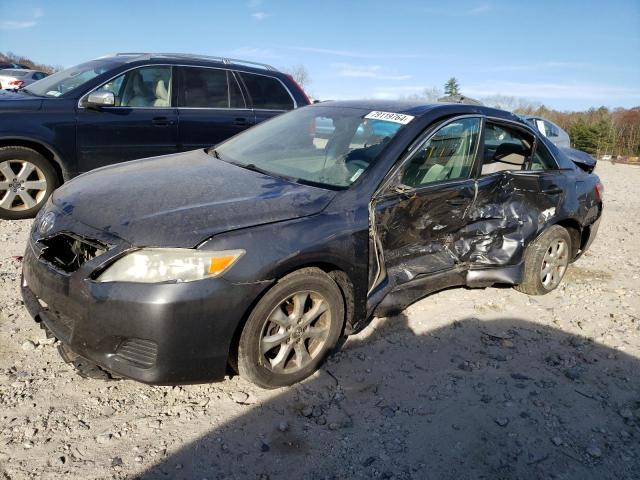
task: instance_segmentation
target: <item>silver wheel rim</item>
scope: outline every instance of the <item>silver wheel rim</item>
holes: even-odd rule
[[[569,251],[567,243],[564,240],[560,239],[552,242],[544,256],[540,273],[540,277],[543,287],[548,290],[551,290],[558,286],[567,268],[569,259]]]
[[[47,189],[47,183],[43,171],[31,162],[15,159],[13,160],[7,160],[0,163],[0,208],[5,210],[14,211],[20,211],[29,210],[37,206],[44,200]]]
[[[269,315],[262,330],[259,342],[260,356],[262,365],[274,373],[295,373],[305,368],[319,356],[327,342],[331,323],[331,314],[328,302],[322,294],[312,291],[301,291],[293,294],[284,299]]]

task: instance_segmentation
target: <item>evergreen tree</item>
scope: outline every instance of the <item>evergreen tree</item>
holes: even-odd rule
[[[456,78],[452,77],[445,83],[444,87],[444,91],[445,95],[449,96],[458,95],[460,94],[460,87],[458,82]]]

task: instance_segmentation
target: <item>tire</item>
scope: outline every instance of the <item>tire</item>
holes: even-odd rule
[[[570,233],[564,228],[554,224],[528,245],[524,257],[524,270],[522,283],[514,287],[518,291],[530,295],[544,295],[554,290],[560,283],[571,259],[572,246]]]
[[[263,388],[271,389],[294,384],[314,373],[326,357],[335,347],[342,331],[345,314],[344,299],[338,285],[326,274],[318,268],[305,268],[285,276],[262,297],[250,314],[240,336],[237,357],[237,368],[242,377]]]
[[[0,219],[13,220],[30,218],[34,217],[47,200],[59,183],[58,177],[52,164],[43,155],[32,149],[19,146],[0,147]]]

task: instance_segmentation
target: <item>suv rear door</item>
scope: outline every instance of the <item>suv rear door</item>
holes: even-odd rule
[[[297,105],[291,93],[282,81],[275,77],[265,74],[261,74],[242,72],[237,73],[242,80],[248,93],[255,116],[256,123],[260,122],[287,111],[294,109]]]
[[[224,68],[192,66],[177,67],[178,77],[178,106],[180,119],[178,133],[180,150],[190,150],[212,146],[242,131],[255,123],[255,116],[248,106],[235,73]]]
[[[115,106],[102,107],[98,109],[87,108],[82,104],[88,93],[80,100],[77,112],[77,145],[79,172],[85,172],[103,166],[129,160],[173,153],[177,151],[177,110],[173,106],[173,68],[168,65],[153,65],[132,69],[108,81],[93,91],[109,91],[114,93],[116,101]]]

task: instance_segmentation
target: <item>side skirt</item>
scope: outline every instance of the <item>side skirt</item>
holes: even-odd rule
[[[415,279],[392,289],[380,300],[380,292],[373,291],[368,300],[370,307],[369,311],[373,310],[373,316],[382,317],[396,315],[412,304],[432,293],[448,288],[458,286],[466,286],[470,288],[483,288],[498,284],[514,285],[521,283],[523,274],[523,263],[513,266],[479,269],[458,268]]]

